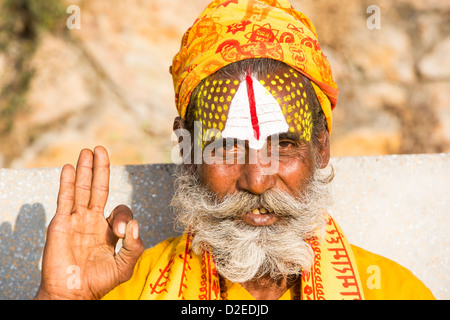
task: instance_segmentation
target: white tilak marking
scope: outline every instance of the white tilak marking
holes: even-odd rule
[[[252,77],[256,105],[256,109],[259,122],[260,134],[260,138],[258,141],[254,136],[250,114],[250,110],[246,80],[242,81],[231,103],[225,127],[222,133],[222,138],[235,138],[241,140],[245,140],[249,141],[249,147],[253,149],[260,150],[264,145],[268,137],[274,134],[287,132],[289,127],[282,113],[280,105],[266,88],[260,84],[258,80]]]

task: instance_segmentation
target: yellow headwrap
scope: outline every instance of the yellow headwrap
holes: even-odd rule
[[[330,66],[318,43],[315,27],[305,15],[297,11],[285,0],[214,0],[205,10],[183,36],[180,50],[173,60],[173,64],[171,68],[175,90],[176,107],[181,118],[185,118],[186,112],[190,97],[194,89],[202,80],[228,64],[238,61],[251,58],[269,58],[281,61],[292,67],[310,79],[327,120],[329,132],[331,132],[332,118],[332,111],[336,105],[338,93],[337,86],[333,80]]]

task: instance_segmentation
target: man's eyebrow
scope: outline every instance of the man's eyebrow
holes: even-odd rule
[[[231,143],[244,146],[248,145],[248,141],[235,138],[231,137],[227,137],[225,138],[221,136],[222,137],[216,138],[218,137],[212,137],[211,140],[207,141],[206,140],[205,147],[210,144],[213,143],[215,143],[219,146],[226,143]]]
[[[278,134],[278,138],[281,139],[288,139],[297,141],[301,140],[301,138],[300,133],[296,132],[284,132],[286,133],[282,133]]]

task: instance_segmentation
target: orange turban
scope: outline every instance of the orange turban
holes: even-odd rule
[[[186,112],[190,97],[194,89],[202,80],[228,64],[238,61],[251,58],[268,58],[281,61],[295,69],[310,79],[321,106],[326,117],[329,131],[331,132],[332,118],[332,111],[336,105],[338,93],[337,86],[333,80],[330,65],[322,51],[319,45],[315,28],[309,19],[302,13],[296,10],[285,0],[214,0],[204,11],[187,31],[183,37],[180,50],[173,60],[173,64],[171,68],[175,91],[176,107],[181,118],[185,118]]]

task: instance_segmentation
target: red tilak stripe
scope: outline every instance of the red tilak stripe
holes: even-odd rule
[[[250,68],[248,68],[246,74],[246,79],[248,96],[250,109],[251,121],[254,134],[255,138],[259,141],[260,133],[259,122],[256,109],[256,104],[253,83],[251,76]]]

